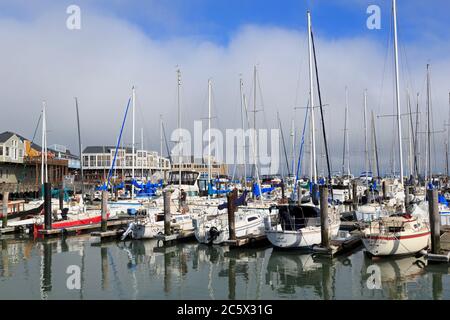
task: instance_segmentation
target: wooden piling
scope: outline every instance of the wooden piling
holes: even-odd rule
[[[354,179],[354,181],[352,181],[352,195],[353,205],[353,209],[355,212],[358,208],[359,201],[357,193],[357,183]]]
[[[330,226],[328,216],[328,187],[325,185],[321,185],[320,188],[320,209],[321,231],[321,237],[322,241],[321,246],[325,248],[329,248],[330,244],[330,234],[329,230]]]
[[[235,205],[235,201],[237,198],[237,191],[235,188],[231,193],[227,194],[227,205],[228,217],[229,235],[229,239],[232,240],[236,240],[235,223],[235,212],[236,208]]]
[[[170,236],[172,234],[171,231],[171,212],[170,208],[171,192],[167,191],[166,190],[163,194],[164,206],[164,233],[166,236]]]
[[[410,186],[406,185],[405,188],[405,213],[409,214],[410,196]]]
[[[438,192],[435,188],[431,190],[427,190],[427,196],[429,204],[429,214],[431,230],[431,246],[432,246],[431,250],[432,254],[440,254],[441,249],[440,240],[440,217],[438,203]]]
[[[51,230],[52,228],[52,200],[51,187],[51,183],[46,182],[48,183],[44,183],[44,220],[45,230]]]
[[[9,196],[9,192],[5,192],[3,193],[2,212],[2,228],[6,228],[8,224],[8,208]]]
[[[107,213],[108,209],[107,205],[108,201],[108,191],[102,191],[101,213],[101,230],[102,232],[106,232],[107,230]]]
[[[64,190],[62,187],[59,191],[59,208],[61,211],[61,213],[64,208]]]

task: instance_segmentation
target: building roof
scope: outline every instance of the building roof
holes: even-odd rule
[[[111,153],[111,150],[113,150],[117,147],[111,146],[89,146],[84,149],[83,154],[94,154]],[[121,149],[126,149],[126,153],[132,153],[132,148],[128,147],[124,148],[118,148]]]
[[[32,142],[30,140],[16,133],[8,131],[4,131],[6,132],[0,133],[0,143],[3,143],[7,141],[13,136],[16,135],[22,142],[26,141],[24,140]],[[43,149],[39,145],[33,142],[30,147],[34,149],[39,152]],[[70,150],[66,148],[66,152],[61,152],[61,153],[73,158],[79,158],[76,156],[71,154]],[[58,151],[51,149],[53,148],[48,148],[49,151],[54,153],[58,153]]]
[[[29,141],[31,140],[27,139],[20,135],[16,133],[8,131],[6,131],[0,134],[0,143],[3,143],[9,140],[12,136],[16,135],[23,143],[25,140]],[[41,151],[41,147],[38,145],[34,143],[32,143],[31,147],[36,150],[39,151]]]

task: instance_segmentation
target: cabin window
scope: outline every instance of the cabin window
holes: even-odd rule
[[[256,217],[249,217],[248,219],[248,223],[249,222],[259,219]]]

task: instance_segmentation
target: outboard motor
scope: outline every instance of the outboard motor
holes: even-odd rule
[[[126,231],[122,234],[121,239],[121,241],[124,241],[130,233],[132,233],[135,226],[135,223],[130,223]]]
[[[69,210],[68,208],[63,208],[61,214],[62,220],[68,220],[68,215],[67,217]]]
[[[221,232],[215,227],[211,227],[209,231],[208,230],[209,237],[209,241],[210,245],[214,240],[216,240],[218,236],[219,236]]]

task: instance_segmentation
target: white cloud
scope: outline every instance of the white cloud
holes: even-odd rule
[[[97,13],[82,11],[82,31],[70,31],[65,28],[65,12],[50,11],[31,21],[0,20],[0,37],[3,49],[0,53],[0,66],[2,77],[0,89],[2,115],[0,122],[0,129],[15,131],[31,138],[40,112],[42,98],[48,102],[49,143],[65,144],[77,152],[76,120],[73,96],[79,97],[84,145],[115,144],[132,84],[136,85],[138,98],[137,127],[145,126],[147,146],[159,150],[158,114],[164,114],[169,132],[176,124],[176,65],[181,66],[183,79],[182,104],[182,120],[185,127],[192,128],[194,120],[207,116],[207,78],[213,78],[216,118],[215,122],[222,129],[240,127],[239,74],[243,74],[247,95],[251,92],[253,64],[259,64],[260,76],[265,112],[258,115],[259,126],[276,127],[275,116],[279,109],[287,131],[290,126],[289,120],[294,116],[293,107],[296,103],[304,106],[307,102],[307,62],[306,37],[303,29],[299,31],[260,26],[242,26],[226,47],[192,38],[172,39],[163,41],[151,39],[135,27],[117,18],[101,16]],[[383,91],[380,95],[386,49],[382,44],[372,42],[369,35],[367,38],[336,39],[316,39],[323,102],[330,105],[326,110],[326,118],[334,169],[340,169],[343,128],[344,88],[348,85],[350,93],[350,107],[352,164],[359,164],[355,169],[360,170],[363,156],[362,96],[364,88],[369,89],[369,108],[380,114],[393,113],[392,63],[387,64]],[[414,59],[409,61],[412,77],[419,90],[424,93],[423,81],[428,58],[439,57],[433,64],[433,102],[436,129],[441,129],[448,114],[448,87],[446,82],[450,69],[450,59],[443,58],[438,51],[423,51],[426,47],[409,43],[406,49]],[[380,155],[387,170],[393,136],[392,119],[378,120]],[[441,139],[436,141],[440,169],[443,163]],[[304,111],[295,111],[298,128],[303,124]],[[402,74],[402,99],[405,112],[405,78]],[[129,144],[131,135],[129,125],[125,139]]]

